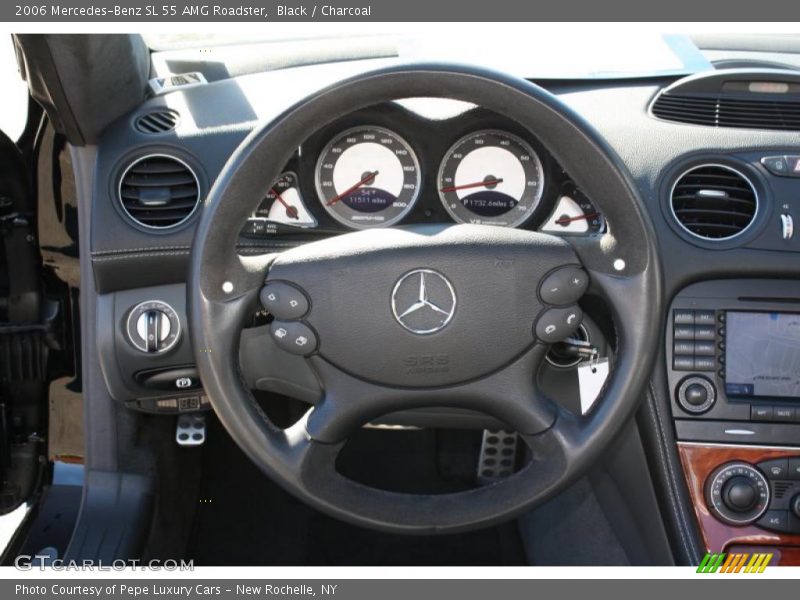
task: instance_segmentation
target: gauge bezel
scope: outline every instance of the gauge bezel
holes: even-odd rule
[[[364,124],[345,129],[333,135],[318,154],[314,169],[314,184],[318,201],[326,213],[339,223],[349,228],[359,230],[380,228],[393,226],[408,216],[415,207],[420,195],[422,184],[422,174],[418,155],[410,143],[402,136],[390,129],[376,125]],[[397,140],[408,153],[415,166],[416,178],[415,188],[412,196],[405,207],[396,216],[379,223],[357,223],[340,214],[327,204],[321,185],[320,174],[323,160],[335,144],[343,138],[355,132],[359,132],[368,130],[389,135]]]
[[[547,179],[543,162],[538,152],[534,149],[532,144],[519,135],[503,129],[493,128],[474,131],[463,136],[453,143],[444,154],[440,163],[436,179],[436,186],[441,204],[450,217],[457,223],[466,223],[475,221],[466,221],[455,211],[451,209],[446,199],[446,194],[455,192],[442,192],[442,178],[445,167],[455,150],[468,140],[481,135],[497,135],[508,138],[519,145],[528,152],[539,174],[539,183],[536,196],[530,207],[517,218],[505,223],[493,222],[493,218],[483,218],[474,213],[482,224],[514,228],[522,226],[533,218],[543,201]]]
[[[562,184],[555,198],[552,208],[542,221],[538,229],[545,233],[562,236],[584,236],[601,235],[607,232],[608,225],[605,216],[592,200],[585,196],[570,179]],[[582,210],[580,204],[585,201],[590,204],[599,217],[600,222],[599,229],[593,231],[590,225],[587,227],[587,231],[571,231],[567,228],[558,229],[546,226],[555,218],[562,201],[566,198],[573,202]],[[582,200],[577,196],[583,196],[584,200]]]
[[[288,175],[292,176],[295,182],[295,186],[299,200],[305,212],[311,220],[308,224],[297,224],[275,220],[268,217],[257,216],[256,212],[260,209],[261,203],[249,218],[248,220],[262,220],[271,224],[291,227],[297,229],[314,229],[318,227],[318,221],[315,215],[311,211],[303,196],[300,184],[300,178],[295,170],[287,168],[277,177],[268,189],[264,196],[262,203],[266,200],[270,192],[275,186],[276,183]]]

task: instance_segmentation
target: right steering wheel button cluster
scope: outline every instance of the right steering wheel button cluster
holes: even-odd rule
[[[539,287],[539,295],[544,302],[555,307],[547,309],[540,317],[535,328],[535,336],[546,343],[554,343],[565,340],[577,331],[583,317],[581,309],[575,304],[587,289],[589,282],[588,274],[582,268],[575,266],[569,266],[560,268],[552,272],[543,279]]]
[[[550,305],[563,306],[575,303],[583,294],[589,285],[589,275],[582,269],[578,267],[563,267],[554,271],[544,278],[540,286],[540,295],[543,301]]]
[[[583,315],[582,311],[577,305],[564,308],[554,308],[546,310],[539,319],[536,325],[536,337],[547,343],[553,343],[565,340],[577,330],[582,321]]]

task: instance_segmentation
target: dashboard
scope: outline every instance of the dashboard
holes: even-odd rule
[[[670,309],[663,322],[664,339],[649,396],[666,407],[658,435],[674,443],[666,449],[679,455],[691,502],[708,549],[714,552],[740,544],[800,545],[800,398],[796,383],[797,316],[800,312],[800,238],[793,227],[800,214],[800,143],[793,119],[800,109],[797,73],[747,69],[713,72],[700,78],[544,82],[548,89],[597,129],[625,166],[653,222],[663,265],[663,293]],[[298,99],[342,77],[379,64],[354,61],[344,66],[320,65],[238,77],[157,96],[109,127],[97,148],[92,180],[91,259],[97,298],[98,347],[104,378],[113,398],[137,410],[170,413],[207,407],[186,335],[185,279],[194,230],[204,199],[230,157],[258,122],[273,119]],[[243,224],[237,244],[240,254],[263,254],[360,229],[428,224],[479,223],[571,236],[627,235],[622,223],[607,222],[599,206],[614,199],[587,198],[576,182],[592,173],[567,173],[530,130],[482,107],[416,98],[371,107],[321,126],[299,149],[281,149],[289,158],[278,178],[263,181],[262,204]],[[281,393],[280,371],[291,370],[304,389],[291,392],[315,400],[314,373],[298,374],[300,360],[274,353],[244,334],[242,362],[257,373],[247,381],[254,388]],[[545,377],[554,388],[576,390],[581,355],[552,356]],[[582,335],[604,351],[615,342],[609,316],[588,305]],[[152,347],[130,342],[141,330],[156,335]],[[754,343],[746,334],[780,326],[781,331]],[[764,344],[786,343],[788,350],[764,352]],[[166,316],[159,321],[147,321],[156,308]]]

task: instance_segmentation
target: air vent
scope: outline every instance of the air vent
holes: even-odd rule
[[[800,131],[800,102],[783,100],[749,99],[668,94],[661,94],[652,105],[653,115],[662,119],[678,122],[718,127],[796,131]]]
[[[671,208],[676,219],[687,232],[698,238],[715,241],[723,241],[739,235],[751,225],[755,218],[758,206],[757,194],[751,182],[740,172],[730,167],[712,164],[695,167],[687,171],[677,179],[673,187],[671,197]]]
[[[776,499],[780,499],[784,497],[788,491],[794,487],[794,482],[776,481],[773,485],[773,492]]]
[[[119,186],[119,197],[123,210],[137,223],[149,228],[163,229],[177,226],[187,220],[197,208],[200,198],[200,186],[196,175],[186,163],[174,157],[166,155],[149,155],[133,162],[122,175]]]
[[[147,134],[158,134],[165,133],[172,130],[177,126],[180,116],[178,112],[170,109],[164,109],[151,112],[138,117],[135,121],[135,127],[139,132]]]

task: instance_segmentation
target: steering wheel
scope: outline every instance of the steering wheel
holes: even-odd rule
[[[285,489],[325,513],[367,528],[414,534],[451,533],[490,525],[537,506],[572,482],[596,459],[634,412],[649,373],[661,323],[661,275],[654,234],[639,195],[619,159],[593,128],[548,92],[524,80],[485,70],[448,65],[411,65],[370,72],[336,84],[304,100],[252,133],[233,154],[208,195],[193,245],[189,282],[189,320],[200,377],[221,423],[252,461]],[[610,227],[606,234],[565,239],[536,232],[480,225],[423,226],[350,232],[275,254],[242,257],[235,248],[238,234],[296,148],[321,127],[361,108],[401,98],[448,98],[472,103],[509,117],[533,133],[604,212]],[[335,458],[350,434],[381,415],[422,406],[469,409],[493,416],[517,432],[529,448],[531,459],[523,469],[495,483],[461,492],[437,495],[395,493],[373,488],[344,477],[335,468]],[[602,297],[613,318],[616,338],[616,360],[601,397],[587,415],[576,415],[559,407],[537,387],[535,374],[551,342],[568,336],[582,316],[576,303],[583,292]],[[254,313],[263,290],[276,307],[269,333],[280,348],[302,354],[318,377],[324,396],[295,425],[283,430],[271,423],[243,382],[238,363],[240,334]],[[551,282],[575,288],[553,296]]]

